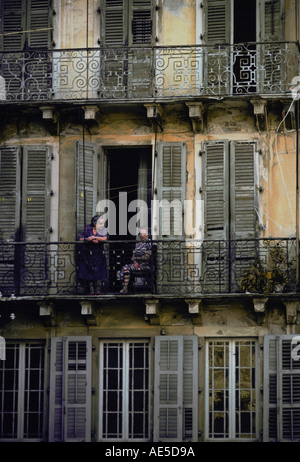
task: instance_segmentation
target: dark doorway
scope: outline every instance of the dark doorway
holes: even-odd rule
[[[233,59],[234,60],[233,65],[234,70],[233,77],[233,87],[235,93],[251,93],[256,91],[257,79],[257,55],[255,41],[256,43],[256,0],[234,0],[234,17],[233,28],[234,32],[233,37],[234,46]]]

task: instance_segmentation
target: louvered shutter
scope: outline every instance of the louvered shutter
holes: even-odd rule
[[[162,206],[160,208],[160,235],[165,238],[167,237],[180,239],[184,234],[183,217],[186,182],[186,151],[185,146],[181,143],[165,143],[160,146],[159,152],[159,199]]]
[[[228,206],[229,196],[228,186],[229,182],[229,144],[225,141],[215,142],[208,142],[204,144],[204,165],[203,172],[204,176],[203,181],[204,204],[205,234],[205,239],[211,240],[228,239],[228,228],[229,210]]]
[[[28,146],[23,148],[23,169],[22,180],[23,184],[22,193],[22,218],[23,238],[26,242],[47,241],[49,237],[50,219],[50,206],[51,180],[50,176],[51,172],[51,156],[49,147],[39,146]]]
[[[92,216],[96,214],[97,191],[98,174],[97,151],[96,145],[89,143],[83,143],[79,141],[75,143],[75,154],[76,160],[75,164],[76,170],[76,201],[77,223],[77,238],[83,230],[86,224],[90,223]]]
[[[293,335],[283,335],[279,336],[271,335],[266,335],[264,341],[264,422],[263,435],[264,441],[293,442],[300,441],[300,356],[293,357]]]
[[[255,143],[249,142],[231,142],[230,157],[231,169],[230,174],[231,196],[231,239],[244,239],[257,237],[257,214],[258,204],[257,163],[256,158],[257,152]]]
[[[83,441],[90,442],[91,436],[91,337],[65,337],[63,338],[51,338],[51,345],[50,374],[50,403],[49,426],[49,441],[64,441],[68,442]]]
[[[15,252],[14,244],[8,244],[7,241],[13,242],[19,239],[20,211],[20,152],[19,148],[13,147],[0,148],[0,241],[1,245],[0,260],[0,291],[3,295],[8,294],[15,293],[14,274]]]
[[[133,0],[129,2],[129,18],[131,18],[131,36],[130,45],[135,45],[140,44],[147,45],[151,45],[153,36],[152,31],[152,0]]]
[[[26,29],[26,16],[25,3],[21,0],[2,0],[2,9],[1,11],[3,20],[2,21],[2,26],[1,30],[4,34],[2,40],[2,50],[5,51],[17,52],[23,50],[26,37],[26,35],[21,32]]]
[[[50,0],[29,0],[27,5],[28,25],[28,46],[30,49],[47,50],[51,49],[51,27]]]
[[[258,212],[258,174],[257,150],[255,142],[231,142],[230,151],[230,215],[230,237],[231,241],[235,241],[231,248],[231,268],[232,284],[238,284],[241,279],[243,272],[249,268],[254,263],[258,256],[258,248],[256,239],[258,232],[257,220]]]
[[[154,441],[170,441],[174,442],[179,441],[197,441],[197,428],[198,424],[197,411],[198,369],[197,347],[198,343],[198,336],[159,336],[155,338],[155,376],[154,399]]]
[[[4,147],[0,149],[0,241],[9,239],[14,241],[19,227],[20,187],[20,150],[16,147]]]
[[[263,65],[264,72],[263,87],[263,91],[269,92],[279,92],[281,81],[281,75],[286,73],[285,69],[282,68],[282,61],[280,58],[282,45],[277,44],[273,42],[279,42],[284,40],[284,23],[283,4],[282,0],[261,0],[261,6],[260,10],[262,26],[262,42],[265,42],[261,47],[261,54],[260,59]]]
[[[226,44],[230,43],[231,1],[226,0],[208,0],[204,3],[205,7],[205,16],[206,20],[205,27],[205,36],[208,47],[206,50],[207,54],[206,67],[205,75],[207,80],[206,85],[213,88],[211,91],[215,94],[223,94],[228,92],[231,82],[230,72],[228,72],[229,68],[230,60],[226,46],[222,46],[223,43]]]

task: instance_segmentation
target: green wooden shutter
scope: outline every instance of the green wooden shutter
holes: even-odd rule
[[[158,441],[162,442],[167,441],[197,441],[197,430],[198,426],[197,409],[198,405],[197,401],[198,393],[198,336],[157,336],[155,339],[155,376],[154,399],[154,441]]]
[[[51,338],[50,379],[50,388],[49,441],[64,441],[68,442],[83,441],[90,442],[91,436],[91,337],[63,337],[63,338]]]
[[[20,218],[19,219],[20,207],[20,149],[16,147],[2,147],[0,150],[0,241],[12,240],[13,242],[16,238],[16,234],[19,228]]]
[[[51,20],[52,16],[50,13],[50,6],[51,0],[28,0],[27,9],[28,24],[27,24],[29,32],[28,35],[28,48],[41,50],[39,49],[47,50],[51,49],[51,39],[52,35],[50,27],[51,29],[52,24]]]
[[[271,335],[266,335],[264,341],[264,416],[263,437],[264,441],[276,441],[281,442],[300,441],[300,357],[293,358],[293,335],[283,335],[279,336]]]
[[[97,150],[96,144],[86,143],[79,141],[75,143],[75,154],[76,160],[75,164],[76,170],[76,201],[77,223],[77,237],[83,230],[86,224],[90,223],[92,216],[96,214],[97,193],[98,173]]]
[[[23,184],[22,191],[22,217],[23,239],[27,242],[45,241],[49,240],[50,220],[51,170],[51,155],[49,147],[41,146],[28,146],[23,148],[23,165],[22,180]]]
[[[103,45],[107,47],[115,47],[122,46],[128,44],[127,40],[128,40],[126,32],[127,26],[126,17],[127,19],[127,15],[126,0],[103,0],[102,5],[103,23],[102,21],[103,29],[102,34]]]
[[[186,152],[185,145],[181,143],[165,143],[159,146],[159,180],[158,184],[159,190],[159,200],[162,206],[160,208],[160,235],[164,238],[182,238],[184,234],[183,217],[186,183]],[[166,201],[165,207],[162,201]],[[171,207],[173,201],[173,207]]]

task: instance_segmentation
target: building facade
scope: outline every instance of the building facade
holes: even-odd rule
[[[300,16],[298,0],[75,0],[1,0],[0,147],[0,441],[185,442],[229,441],[300,441],[300,339],[298,174],[299,28]],[[143,229],[150,235],[147,265],[132,270],[127,294],[121,294],[124,266],[129,264]],[[96,244],[79,238],[95,214],[103,217],[109,238]],[[100,293],[91,294],[85,270],[96,250],[103,264]]]

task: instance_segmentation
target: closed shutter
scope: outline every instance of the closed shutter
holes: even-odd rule
[[[26,146],[23,150],[23,170],[22,179],[23,183],[22,200],[22,217],[23,239],[27,242],[46,241],[49,239],[50,219],[50,208],[51,180],[50,175],[51,159],[50,148],[42,146],[32,147]]]
[[[91,337],[63,337],[63,338],[51,338],[50,379],[50,388],[49,441],[53,442],[66,441],[72,442],[79,441],[90,441],[91,435]]]
[[[266,335],[264,341],[264,416],[263,439],[267,442],[300,442],[300,357],[299,352],[294,356],[293,351],[295,344],[293,341],[294,335],[283,335],[279,336],[271,335]]]
[[[145,44],[151,45],[153,36],[152,31],[152,0],[134,0],[131,2],[129,2],[129,8],[132,8],[131,12],[129,9],[129,17],[133,19],[131,19],[131,37],[130,44],[135,45],[140,44],[147,45]]]
[[[76,170],[75,174],[76,180],[76,206],[77,220],[76,224],[77,234],[76,239],[80,234],[86,225],[90,223],[92,216],[96,214],[97,192],[98,173],[97,150],[96,144],[88,143],[83,143],[79,141],[75,143],[75,155],[76,159],[75,166]]]
[[[25,42],[25,34],[21,33],[22,30],[26,30],[26,12],[24,7],[25,5],[22,0],[2,0],[2,4],[1,15],[3,19],[2,24],[1,32],[3,32],[2,45],[2,50],[15,52],[23,50]]]
[[[154,399],[154,441],[158,441],[162,442],[167,441],[197,441],[197,432],[198,424],[197,409],[198,405],[197,401],[198,393],[198,336],[158,336],[155,340],[155,376]]]

